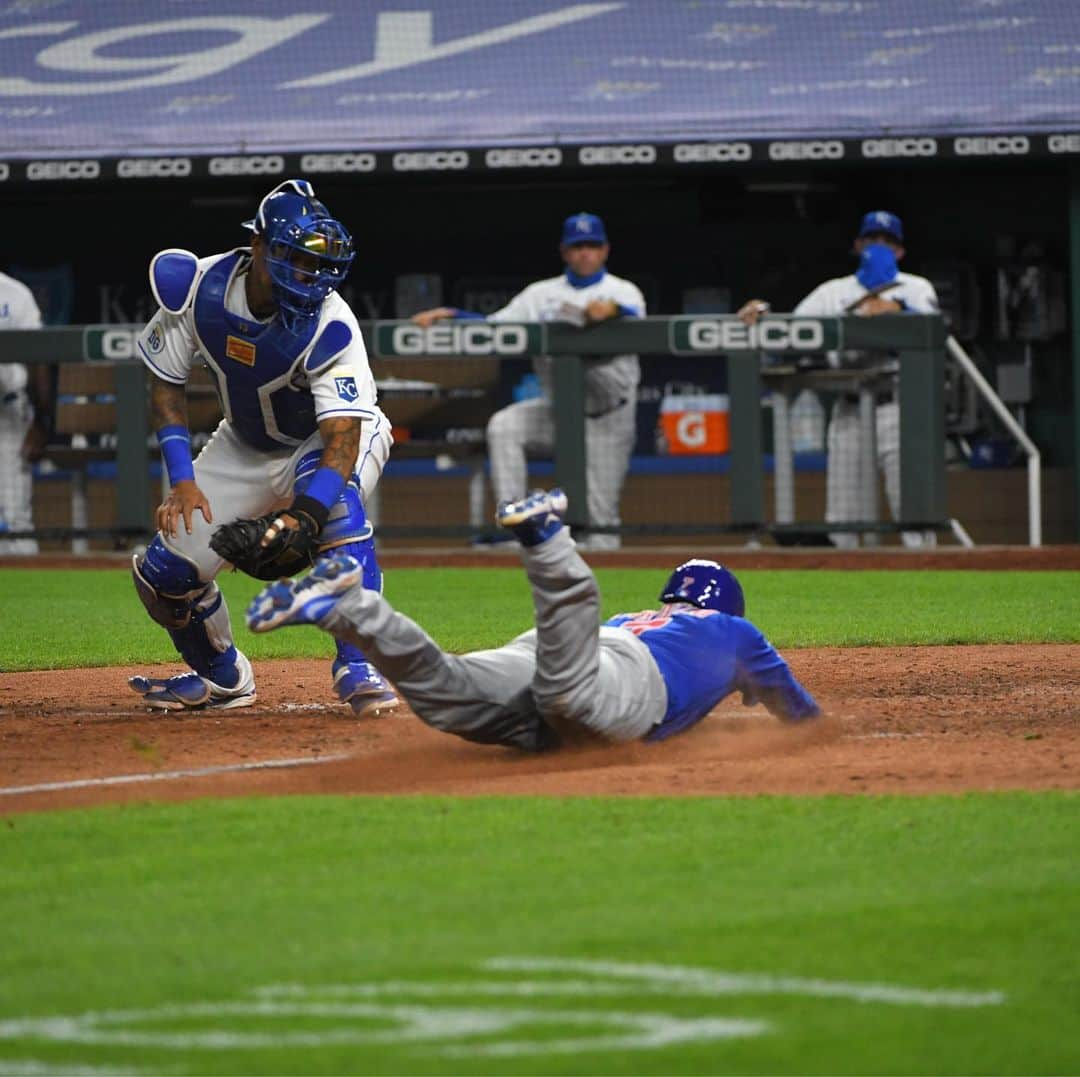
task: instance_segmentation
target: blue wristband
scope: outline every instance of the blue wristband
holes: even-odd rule
[[[319,467],[303,490],[303,495],[320,503],[328,510],[337,500],[344,488],[346,482],[345,478],[332,468],[326,467]]]
[[[185,426],[178,424],[171,424],[160,428],[157,433],[158,441],[164,460],[170,483],[174,485],[180,481],[193,480],[194,476],[189,430]]]

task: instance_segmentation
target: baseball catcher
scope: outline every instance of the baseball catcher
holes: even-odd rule
[[[167,630],[189,671],[167,678],[136,676],[128,683],[153,709],[245,708],[256,699],[252,664],[234,644],[227,607],[215,578],[226,561],[261,580],[290,575],[331,553],[348,552],[361,566],[365,586],[380,590],[382,579],[364,506],[382,471],[391,443],[390,425],[376,404],[376,387],[356,318],[338,293],[354,258],[353,238],[302,179],[281,183],[262,200],[253,219],[243,223],[252,232],[251,245],[203,258],[178,248],[162,251],[150,261],[150,285],[160,308],[138,338],[138,349],[149,373],[152,414],[171,488],[157,514],[158,534],[133,562],[133,583],[150,616]],[[331,670],[335,692],[358,714],[396,701],[390,686],[354,645],[339,641]],[[206,365],[214,379],[225,418],[195,460],[187,423],[186,384],[195,363]]]

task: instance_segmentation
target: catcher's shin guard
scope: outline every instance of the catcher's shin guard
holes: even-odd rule
[[[377,560],[371,525],[367,523],[358,488],[350,482],[332,509],[330,517],[320,536],[323,546],[318,559],[339,554],[349,554],[360,563],[362,570],[361,584],[364,588],[382,592],[382,573]],[[344,702],[348,702],[357,716],[396,705],[398,699],[390,685],[357,647],[341,640],[336,640],[337,655],[331,669],[335,693]]]
[[[215,582],[203,583],[194,564],[166,547],[158,534],[142,556],[134,555],[132,567],[133,579],[140,598],[153,619],[167,629],[177,650],[191,669],[214,684],[226,689],[236,688],[243,674],[237,650],[233,643],[228,611],[221,593]]]

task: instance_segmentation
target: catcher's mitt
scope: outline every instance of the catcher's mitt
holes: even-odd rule
[[[210,540],[210,546],[216,553],[242,572],[261,580],[273,580],[292,575],[312,564],[313,555],[317,548],[320,525],[311,515],[293,506],[276,514],[270,514],[252,519],[239,519],[215,529]],[[287,527],[280,517],[286,513],[298,521],[297,528]]]

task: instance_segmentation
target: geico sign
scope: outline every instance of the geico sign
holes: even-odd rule
[[[89,180],[99,178],[101,169],[100,162],[93,160],[50,160],[48,161],[31,161],[27,167],[27,179],[33,181],[76,180]]]
[[[602,145],[581,147],[578,152],[579,163],[585,166],[608,165],[638,165],[655,163],[657,155],[656,146],[640,143],[639,145]]]
[[[691,348],[697,350],[746,350],[790,347],[812,351],[821,349],[824,345],[824,328],[818,320],[798,319],[787,321],[764,319],[753,326],[748,326],[739,321],[721,321],[703,320],[691,322],[688,328],[688,343]]]
[[[1080,153],[1080,134],[1068,134],[1066,135],[1051,135],[1048,139],[1048,146],[1049,152],[1053,154],[1072,153]]]
[[[279,174],[284,171],[284,158],[279,155],[266,155],[264,156],[242,156],[212,157],[209,162],[209,172],[211,176],[255,176]]]
[[[674,160],[678,163],[718,163],[750,161],[752,153],[751,146],[748,142],[731,142],[729,143],[704,143],[676,144],[674,148]]]
[[[186,177],[191,174],[192,166],[190,158],[180,157],[176,158],[142,158],[120,159],[117,164],[117,176],[122,179],[131,178],[157,178]]]
[[[937,141],[932,137],[911,137],[906,138],[872,139],[863,140],[861,147],[862,155],[867,158],[903,158],[934,157],[937,153]]]
[[[100,341],[101,359],[112,360],[129,359],[133,357],[134,351],[135,334],[128,330],[115,330],[102,330]]]
[[[840,140],[828,140],[826,141],[796,141],[774,142],[769,144],[768,153],[771,160],[782,161],[799,160],[836,160],[844,158],[844,146]]]
[[[306,173],[369,173],[376,169],[376,156],[371,153],[312,153],[301,155],[300,170]]]
[[[401,171],[428,171],[463,170],[469,167],[469,154],[465,151],[404,152],[395,153],[392,160],[394,170]]]
[[[562,150],[555,147],[546,147],[542,148],[492,149],[485,153],[485,165],[489,168],[515,168],[519,167],[530,168],[556,167],[562,164]]]
[[[528,332],[523,326],[503,326],[483,324],[436,326],[425,329],[414,326],[400,326],[395,328],[392,335],[392,347],[395,354],[408,355],[457,355],[526,354],[528,346]]]
[[[959,137],[954,140],[954,152],[960,156],[1026,155],[1029,151],[1029,141],[1026,136],[1019,135],[1015,136],[997,136]]]

